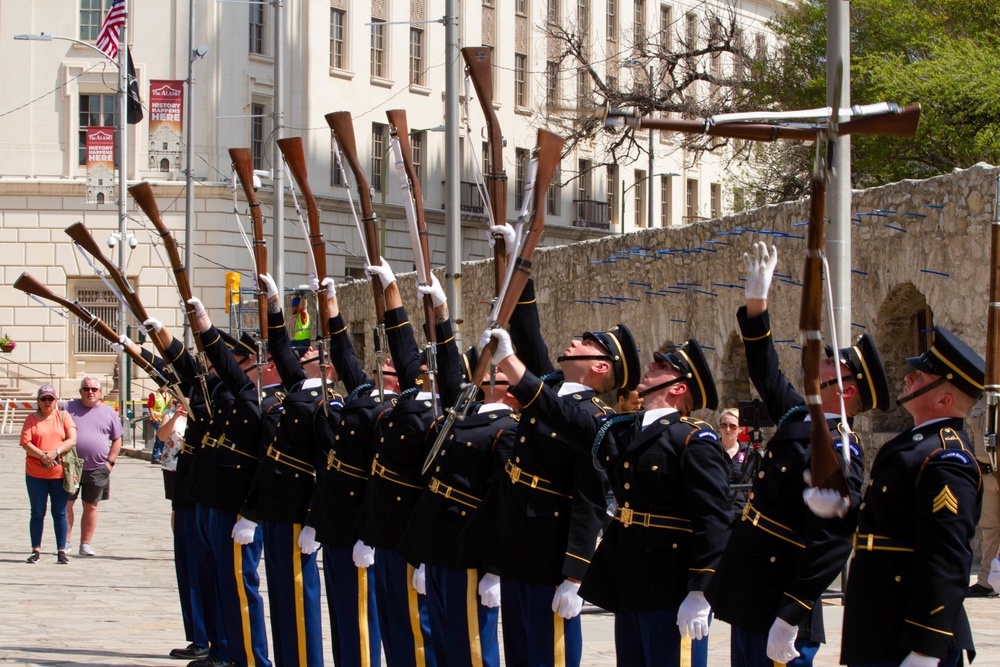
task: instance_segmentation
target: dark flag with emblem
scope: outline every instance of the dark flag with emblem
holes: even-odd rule
[[[127,88],[127,106],[126,119],[128,124],[136,124],[142,121],[144,116],[142,102],[140,96],[138,83],[133,64],[131,53],[128,49],[126,52],[127,62],[127,75],[128,79]]]

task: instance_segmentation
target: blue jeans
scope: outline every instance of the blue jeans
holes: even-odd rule
[[[30,507],[30,536],[33,549],[40,549],[44,524],[44,520],[49,498],[51,498],[51,513],[54,525],[57,547],[60,551],[66,548],[67,533],[67,523],[66,510],[68,495],[63,488],[63,481],[61,477],[56,479],[42,479],[26,475],[26,485],[29,497]]]

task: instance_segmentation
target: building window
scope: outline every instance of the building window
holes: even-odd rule
[[[616,42],[618,30],[617,21],[617,0],[607,0],[606,9],[606,40],[610,42]]]
[[[558,24],[560,20],[560,9],[559,4],[560,0],[547,0],[547,21],[551,24]]]
[[[546,64],[546,103],[551,106],[558,105],[559,99],[559,64],[551,61]]]
[[[633,27],[633,37],[635,45],[638,46],[645,41],[646,30],[645,27],[645,0],[634,0]]]
[[[692,13],[685,14],[685,48],[690,51],[697,48],[698,26],[698,20],[696,14]]]
[[[672,8],[668,5],[661,4],[659,15],[659,45],[662,53],[670,53],[672,48]]]
[[[713,20],[710,25],[710,34],[709,39],[711,48],[716,49],[721,46],[722,40],[722,26],[717,20]],[[721,61],[722,62],[721,52],[717,50],[712,50],[710,57],[710,71],[712,75],[717,78],[721,77],[722,73]]]
[[[722,188],[720,183],[710,183],[710,205],[711,215],[713,219],[717,219],[721,217],[721,210]]]
[[[261,2],[253,2],[249,4],[249,53],[264,55],[265,31],[265,12],[267,5]]]
[[[347,68],[347,60],[346,37],[347,26],[346,21],[346,10],[331,8],[330,13],[330,68],[343,70]]]
[[[634,186],[635,190],[635,223],[636,227],[646,227],[646,217],[647,187],[646,170],[635,170],[635,182]]]
[[[376,18],[372,18],[371,33],[371,77],[386,78],[386,29],[385,22]]]
[[[105,15],[107,10],[110,6],[112,0],[91,0],[80,0],[80,40],[95,41],[99,33]]]
[[[515,70],[514,74],[515,88],[515,106],[521,108],[526,108],[528,103],[527,96],[527,54],[515,53]]]
[[[618,188],[617,184],[618,178],[617,165],[607,165],[606,182],[607,202],[612,223],[618,223],[618,209],[616,204]]]
[[[699,217],[698,186],[698,181],[695,179],[687,179],[686,186],[686,221],[689,223],[697,221]]]
[[[521,209],[525,195],[525,183],[527,168],[529,157],[529,150],[518,147],[515,152],[516,165],[515,170],[514,204],[516,209]]]
[[[411,156],[413,168],[418,180],[421,180],[422,173],[423,153],[425,134],[424,132],[417,132],[410,135]]]
[[[423,85],[424,81],[424,43],[423,41],[424,33],[423,29],[411,27],[410,31],[409,54],[409,81],[411,85]]]
[[[341,171],[341,166],[338,162],[338,157],[334,149],[334,144],[333,140],[335,137],[331,129],[331,156],[330,160],[331,168],[331,175],[330,182],[331,186],[344,186],[345,184]]]
[[[669,227],[672,223],[672,186],[671,177],[667,176],[660,176],[661,227]]]
[[[117,298],[111,290],[94,287],[85,288],[81,287],[76,290],[76,298],[80,305],[98,317],[114,331],[119,331],[119,307]],[[84,326],[81,322],[77,321],[75,354],[113,354],[109,344],[102,336]]]
[[[515,11],[516,15],[523,16],[528,16],[528,0],[515,0]]]
[[[118,112],[117,95],[81,94],[79,98],[79,165],[86,165],[87,157],[86,142],[87,128],[93,126],[117,127]],[[114,163],[118,167],[118,136],[116,131],[115,136]]]
[[[264,124],[265,110],[264,105],[255,103],[251,105],[251,149],[254,169],[263,169]]]
[[[592,184],[592,173],[593,166],[590,160],[582,159],[578,161],[578,175],[577,180],[578,184],[577,199],[584,201],[593,199]]]
[[[375,191],[381,192],[383,188],[383,179],[385,166],[384,162],[386,158],[385,150],[386,146],[385,139],[387,127],[386,124],[372,123],[371,162],[371,186]]]
[[[560,215],[560,205],[562,185],[561,182],[561,164],[557,164],[551,184],[546,193],[546,213],[550,215],[556,216]]]
[[[578,31],[581,36],[585,38],[589,36],[590,30],[590,0],[577,0],[577,15]]]

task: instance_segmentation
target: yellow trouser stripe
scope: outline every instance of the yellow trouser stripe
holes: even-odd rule
[[[367,569],[363,568],[356,568],[358,580],[357,579],[358,593],[358,622],[360,645],[360,654],[362,667],[369,667],[371,663],[370,658],[371,653],[368,620],[368,584]]]
[[[692,639],[688,636],[683,636],[680,638],[679,651],[679,667],[691,667],[692,663]]]
[[[295,608],[299,666],[304,667],[308,664],[307,655],[306,632],[304,614],[304,593],[302,567],[302,553],[298,545],[298,540],[302,526],[297,523],[293,525],[292,546],[292,556]]]
[[[424,645],[419,611],[418,594],[412,583],[415,568],[411,565],[407,564],[406,575],[406,580],[410,626],[413,639],[415,664],[419,667],[425,667],[425,649]]]
[[[247,667],[255,667],[255,659],[252,646],[251,628],[250,623],[248,601],[245,590],[242,569],[242,546],[234,541],[233,548],[234,577],[240,605],[240,614],[243,636],[244,649],[247,660]]]
[[[483,667],[483,658],[478,613],[478,571],[474,569],[467,569],[467,578],[466,606],[467,614],[467,628],[469,640],[471,664],[475,667]]]
[[[554,667],[566,667],[566,661],[565,628],[565,622],[562,617],[555,613],[553,614],[554,622],[554,643],[553,647],[554,651],[553,660]]]

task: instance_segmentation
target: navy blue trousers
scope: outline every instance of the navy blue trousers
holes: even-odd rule
[[[232,661],[230,656],[221,607],[209,521],[210,509],[198,503],[195,508],[193,525],[197,578],[202,598],[206,632],[209,642],[211,658],[228,663]]]
[[[173,542],[175,573],[177,581],[185,636],[186,641],[204,647],[210,645],[206,629],[202,598],[197,575],[197,553],[194,548],[195,532],[193,525],[195,519],[194,510],[176,510],[173,516]]]
[[[261,531],[258,526],[252,543],[245,545],[237,545],[232,538],[232,530],[239,516],[234,512],[211,508],[209,512],[209,530],[216,572],[217,590],[231,661],[242,667],[270,667],[263,600],[259,592],[259,579],[258,570],[262,549]]]
[[[677,609],[642,612],[618,612],[615,617],[615,637],[617,664],[622,665],[649,667],[675,667],[681,664],[688,664],[692,667],[707,667],[708,639],[682,641],[677,624]],[[689,656],[682,656],[682,652],[688,652]]]
[[[477,569],[458,569],[427,565],[425,569],[426,579],[426,602],[435,656],[439,667],[500,667],[499,643],[497,631],[499,610],[485,607],[479,602],[478,589],[479,578]]]
[[[767,635],[750,632],[734,626],[731,632],[731,667],[773,667],[775,663],[766,655],[767,645]],[[797,639],[795,643],[796,650],[800,653],[799,657],[787,663],[787,667],[811,667],[815,656],[819,648],[819,643]]]
[[[363,569],[355,567],[352,549],[331,547],[324,544],[322,551],[322,561],[333,647],[332,648],[335,667],[381,667],[381,638],[375,593],[375,576],[373,568]]]
[[[262,523],[265,570],[267,579],[274,662],[279,667],[320,667],[324,664],[322,644],[322,623],[320,607],[320,586],[316,554],[304,555],[297,544],[302,525],[267,521]]]
[[[436,667],[437,663],[431,639],[429,621],[426,608],[425,596],[419,595],[413,587],[412,578],[414,570],[396,550],[376,548],[374,565],[378,614],[384,651],[388,667]]]
[[[501,606],[503,617],[503,639],[506,665],[510,667],[579,667],[582,653],[581,621],[579,616],[567,621],[552,611],[552,603],[557,587],[552,585],[524,584],[506,581],[501,576]]]

